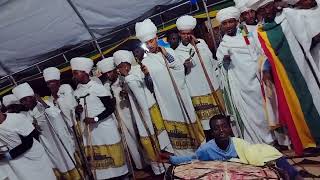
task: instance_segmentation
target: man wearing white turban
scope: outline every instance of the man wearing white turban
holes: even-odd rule
[[[60,109],[67,124],[70,129],[73,125],[73,121],[72,116],[74,117],[74,109],[76,105],[76,101],[73,94],[73,90],[71,86],[68,84],[61,84],[60,79],[60,70],[55,67],[50,67],[43,70],[43,76],[46,83],[51,93],[50,97],[46,98],[47,104],[48,102],[51,106],[55,106]]]
[[[252,37],[247,37],[248,41],[246,41],[242,35],[237,31],[237,27],[240,14],[239,10],[234,7],[229,7],[219,11],[216,18],[220,21],[222,30],[224,34],[222,41],[218,47],[216,56],[223,65],[221,71],[224,77],[225,85],[228,94],[234,106],[234,112],[228,112],[235,116],[239,124],[242,124],[241,128],[241,132],[245,140],[254,143],[265,143],[269,144],[274,142],[267,123],[262,102],[263,98],[260,86],[260,82],[257,76],[257,62],[260,54],[252,48],[252,44],[248,44],[247,42],[252,42]]]
[[[185,80],[184,68],[183,63],[176,58],[174,51],[170,48],[159,47],[157,43],[157,29],[150,19],[147,19],[142,22],[136,23],[135,28],[137,38],[146,44],[149,52],[142,62],[142,69],[147,79],[151,80],[153,84],[153,90],[163,118],[165,126],[170,138],[175,141],[171,141],[175,154],[180,155],[192,154],[196,148],[204,141],[204,134],[200,123],[195,113]]]
[[[239,28],[243,33],[247,33],[244,35],[250,36],[254,36],[254,37],[252,40],[254,41],[250,43],[260,44],[258,42],[254,42],[257,40],[257,22],[256,11],[252,9],[249,5],[252,1],[257,1],[255,0],[234,0],[235,4],[235,7],[238,8],[241,14],[240,15],[240,20],[241,24]]]
[[[141,70],[140,65],[133,66],[132,63],[134,59],[133,55],[130,51],[120,50],[113,54],[114,60],[117,67],[120,73],[124,79],[124,87],[128,93],[129,100],[132,113],[134,117],[134,122],[138,130],[138,133],[140,137],[140,141],[145,152],[154,174],[158,175],[164,172],[165,168],[163,165],[156,162],[159,148],[168,151],[173,152],[172,147],[163,123],[163,120],[158,106],[155,100],[150,91],[147,87],[144,80],[145,76]],[[157,135],[155,139],[151,139],[151,137]]]
[[[263,98],[264,104],[264,108],[269,125],[275,130],[273,132],[277,140],[280,145],[288,146],[290,144],[287,137],[283,134],[283,130],[279,130],[279,131],[274,128],[279,128],[279,120],[277,115],[278,109],[277,105],[276,100],[274,85],[272,82],[272,77],[270,69],[263,62],[266,58],[260,46],[258,35],[258,25],[257,14],[255,10],[251,7],[252,3],[256,2],[256,0],[235,0],[235,5],[241,13],[240,18],[241,25],[239,27],[239,32],[240,30],[242,35],[247,41],[247,43],[251,44],[250,47],[255,49],[251,50],[260,52],[260,59],[257,63],[258,70],[257,75],[262,79],[261,84],[262,88],[265,93],[264,100]],[[248,36],[251,37],[249,42]]]
[[[121,142],[121,137],[119,133],[117,125],[113,115],[115,108],[116,102],[111,93],[110,89],[106,89],[103,85],[91,80],[89,75],[94,64],[91,59],[82,57],[72,58],[70,62],[72,70],[73,76],[78,83],[77,88],[74,93],[76,98],[79,103],[75,110],[80,119],[80,124],[83,137],[83,142],[86,149],[86,155],[93,171],[94,175],[98,179],[107,179],[122,176],[128,173],[128,169],[125,160],[124,148]]]
[[[20,113],[23,109],[24,111],[24,106],[22,105],[21,104],[17,98],[12,94],[10,94],[3,97],[3,106],[7,107],[6,108],[6,112],[11,113]]]
[[[284,8],[283,13],[286,17],[291,28],[295,36],[303,48],[305,52],[309,59],[314,61],[319,71],[320,67],[320,18],[319,20],[320,14],[320,10],[319,5],[316,0],[286,0],[290,5],[294,5],[294,8]]]
[[[7,180],[20,180],[16,176],[12,168],[9,164],[9,162],[5,161],[4,162],[0,162],[0,179]],[[0,143],[0,148],[1,146],[0,151],[6,150],[5,151],[8,149],[1,149],[6,146],[1,142]],[[4,106],[3,105],[0,100],[0,107]]]
[[[99,78],[103,81],[105,89],[109,89],[114,98],[116,98],[116,107],[120,118],[118,120],[121,124],[125,138],[127,144],[130,152],[131,157],[137,169],[142,169],[144,164],[143,163],[143,158],[139,151],[138,146],[140,146],[139,141],[136,135],[137,133],[133,122],[134,118],[130,110],[130,103],[128,98],[123,88],[123,80],[119,77],[113,57],[109,57],[102,60],[97,63],[97,69],[102,73]]]
[[[45,148],[52,163],[55,168],[55,173],[58,178],[65,178],[70,176],[70,174],[78,174],[77,179],[81,178],[79,174],[76,169],[72,159],[69,157],[68,152],[74,152],[74,144],[71,136],[61,114],[59,109],[53,106],[48,106],[39,96],[35,94],[33,90],[28,83],[23,83],[14,88],[13,88],[12,92],[21,103],[29,110],[27,116],[33,119],[33,124],[41,133],[40,137],[40,141]]]
[[[41,145],[33,136],[33,132],[36,131],[31,122],[26,120],[26,116],[22,114],[12,113],[8,113],[4,114],[0,111],[0,145],[1,149],[0,158],[0,178],[11,180],[19,179],[20,180],[32,180],[37,179],[56,180],[50,161],[46,154],[44,149]],[[3,171],[5,171],[6,175],[5,176]]]
[[[217,93],[221,95],[220,86],[219,87],[220,81],[218,75],[218,62],[214,59],[211,51],[205,41],[201,39],[197,39],[193,34],[193,30],[195,27],[197,22],[195,18],[189,15],[185,15],[178,18],[176,22],[177,29],[179,30],[179,34],[181,38],[181,41],[175,52],[177,58],[184,63],[186,69],[188,69],[186,73],[186,81],[192,100],[193,105],[205,131],[206,132],[210,129],[209,124],[209,119],[215,115],[222,113],[220,112],[215,99],[212,93]],[[201,57],[205,67],[210,79],[210,83],[212,84],[215,92],[211,92],[210,87],[205,75],[198,55],[196,52],[194,45],[198,48],[200,57]],[[219,102],[223,103],[222,97]],[[210,139],[207,134],[206,133],[207,139]]]
[[[50,106],[53,106],[60,110],[61,112],[62,117],[63,121],[68,129],[69,133],[64,136],[69,136],[70,142],[71,143],[73,148],[68,152],[72,155],[74,155],[76,150],[76,146],[75,142],[76,142],[72,128],[75,122],[75,119],[71,119],[75,117],[75,113],[74,110],[76,105],[76,101],[73,94],[73,90],[71,86],[68,84],[62,84],[61,86],[60,79],[60,70],[55,67],[50,67],[43,70],[43,76],[48,88],[51,92],[51,96],[47,97],[44,98],[45,102]],[[76,173],[73,173],[73,169],[76,167],[70,165],[68,170],[69,174],[68,176],[71,178],[76,178],[80,175]]]

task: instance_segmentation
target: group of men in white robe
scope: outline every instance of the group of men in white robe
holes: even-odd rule
[[[218,113],[222,113],[218,106],[219,100],[215,99],[219,88],[217,77],[217,64],[213,61],[212,54],[204,41],[190,36],[196,25],[196,20],[190,16],[183,16],[177,22],[178,27],[187,32],[186,40],[177,53],[171,49],[157,46],[157,27],[148,19],[136,24],[136,33],[138,38],[148,46],[149,52],[139,65],[135,61],[132,51],[120,50],[114,53],[113,57],[104,59],[97,63],[97,67],[101,74],[100,81],[90,76],[94,63],[91,59],[82,57],[74,58],[70,61],[73,77],[77,83],[77,88],[74,92],[69,84],[60,84],[60,72],[57,68],[49,67],[43,71],[44,79],[51,93],[50,97],[40,98],[27,83],[20,84],[12,90],[13,94],[3,97],[7,109],[16,109],[13,113],[8,111],[6,115],[18,114],[35,127],[39,134],[39,141],[43,148],[48,161],[43,166],[54,170],[56,177],[63,179],[74,179],[81,178],[85,175],[97,179],[105,179],[123,176],[127,174],[132,166],[142,170],[148,162],[156,175],[164,172],[168,165],[157,162],[160,151],[166,151],[178,155],[192,154],[205,140],[202,125],[208,130],[208,119]],[[204,60],[209,79],[204,78],[203,70],[199,59],[193,60],[189,48],[196,54],[195,41],[201,41],[197,46],[198,57]],[[189,72],[190,77],[188,81],[185,73],[185,66],[198,68]],[[15,105],[22,104],[27,111],[18,110]],[[198,86],[204,87],[204,90],[198,90],[191,84],[196,82]],[[87,172],[83,163],[88,164],[91,171]],[[200,79],[196,79],[196,74],[202,75]],[[85,160],[82,156],[81,149],[85,154]],[[16,167],[10,166],[15,173]],[[52,177],[53,173],[45,175]],[[8,97],[14,98],[8,101]],[[11,159],[7,163],[11,165]],[[80,174],[80,169],[84,172]],[[30,177],[26,174],[26,179]]]
[[[19,144],[13,145],[4,143],[12,152],[17,151],[23,154],[13,159],[9,158],[8,164],[12,167],[13,172],[24,172],[24,174],[16,174],[19,179],[57,179],[81,179],[80,171],[77,167],[75,152],[76,148],[71,131],[72,124],[71,117],[72,110],[74,111],[72,88],[68,85],[63,85],[55,92],[57,96],[52,96],[45,100],[36,95],[28,83],[24,83],[19,85],[12,90],[13,94],[8,95],[3,97],[3,105],[6,107],[7,111],[6,115],[7,117],[6,121],[12,121],[9,117],[14,116],[19,117],[20,121],[25,121],[25,124],[30,124],[36,132],[31,135],[34,139],[32,148],[39,142],[39,146],[43,146],[33,153],[45,154],[42,156],[48,159],[37,166],[36,160],[24,163],[19,161],[20,157],[24,156],[29,153],[30,149],[26,148],[19,148]],[[58,69],[54,68],[49,68],[44,71],[44,77],[47,82],[60,79],[60,73]],[[24,164],[24,166],[31,168],[35,166],[38,167],[32,170],[20,169],[24,167],[10,165],[15,161],[20,162],[17,164]],[[11,127],[14,129],[24,128],[23,124],[19,124],[15,123],[16,127]],[[15,135],[21,138],[26,135],[18,133]],[[39,170],[43,168],[44,169],[49,168],[51,172]],[[0,128],[6,128],[2,123]],[[24,108],[20,108],[23,104]],[[22,140],[21,144],[25,144]],[[1,142],[4,139],[0,138]],[[63,106],[63,112],[61,110]]]
[[[99,79],[90,76],[94,64],[91,59],[83,57],[74,58],[70,61],[73,77],[77,83],[76,91],[69,84],[60,84],[60,70],[54,67],[49,67],[42,72],[51,94],[49,98],[40,98],[26,82],[13,88],[12,94],[3,97],[3,105],[9,110],[4,114],[0,113],[0,178],[5,177],[13,179],[82,179],[87,177],[95,179],[124,178],[132,168],[142,169],[149,163],[155,175],[162,174],[169,165],[159,162],[159,152],[164,151],[177,155],[191,155],[210,135],[209,119],[218,114],[229,114],[236,123],[237,134],[252,143],[273,143],[276,137],[280,144],[287,145],[289,143],[283,134],[274,134],[270,129],[267,117],[277,116],[275,111],[265,112],[261,87],[262,77],[258,70],[259,61],[262,51],[257,38],[257,22],[252,13],[251,0],[236,0],[236,6],[223,9],[219,11],[216,18],[222,25],[222,31],[225,33],[217,51],[216,60],[205,41],[194,36],[193,32],[197,22],[192,16],[186,15],[178,18],[176,24],[181,41],[176,49],[166,48],[158,46],[157,28],[150,18],[135,24],[136,38],[146,45],[148,51],[142,61],[136,62],[132,51],[118,50],[113,55],[98,62],[96,66],[100,74]],[[282,12],[288,16],[289,24],[293,27],[307,27],[305,32],[311,39],[300,38],[297,29],[293,30],[310,60],[319,68],[319,43],[310,51],[314,39],[319,33],[315,17],[319,12],[317,7],[306,10],[289,9]],[[10,157],[27,138],[32,139],[32,147],[23,148],[17,157]],[[249,35],[245,41],[239,31],[245,28]],[[301,1],[287,1],[292,5]]]
[[[278,131],[271,131],[279,127],[277,103],[275,99],[275,92],[273,83],[270,83],[272,78],[268,63],[261,63],[267,58],[260,44],[258,36],[258,26],[267,21],[269,11],[274,10],[266,7],[277,7],[279,11],[274,21],[280,24],[288,41],[290,48],[293,47],[292,52],[295,59],[297,59],[299,66],[303,66],[303,75],[309,77],[307,80],[308,87],[311,88],[312,100],[317,106],[318,100],[316,95],[319,90],[315,79],[319,79],[319,56],[317,56],[319,41],[320,30],[318,27],[320,22],[316,15],[320,13],[316,0],[287,0],[275,2],[272,0],[235,0],[235,6],[230,7],[220,10],[217,14],[217,19],[221,24],[221,29],[224,35],[218,48],[216,56],[221,66],[221,77],[225,91],[225,95],[231,104],[227,110],[237,121],[242,123],[241,131],[244,139],[256,143],[265,143],[270,144],[276,140],[281,145],[289,146],[290,142],[285,134]],[[313,4],[310,8],[306,9],[302,8],[301,4]],[[305,56],[301,53],[303,48]],[[266,93],[264,98],[262,92]],[[286,5],[286,8],[279,5]]]

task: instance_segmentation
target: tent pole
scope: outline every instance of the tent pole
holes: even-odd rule
[[[209,29],[210,34],[213,42],[213,45],[216,52],[217,48],[217,47],[214,34],[212,25],[208,10],[206,2],[206,0],[202,0],[205,10],[207,18],[208,23],[210,27],[208,27]]]
[[[104,58],[104,54],[103,54],[100,46],[97,41],[97,39],[94,34],[90,29],[88,25],[84,19],[81,15],[77,8],[76,7],[71,0],[67,0],[67,1],[72,8],[75,12],[85,27],[87,31],[88,31],[93,40],[95,44],[97,49],[98,49],[99,53],[100,54],[102,58]]]

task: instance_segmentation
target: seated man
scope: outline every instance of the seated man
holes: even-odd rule
[[[193,160],[210,161],[210,160],[229,161],[229,160],[258,166],[262,166],[271,161],[275,162],[276,167],[284,171],[289,175],[290,179],[299,179],[298,171],[292,166],[286,160],[281,153],[271,146],[264,144],[251,144],[242,139],[231,137],[232,132],[231,127],[229,122],[230,118],[222,115],[215,115],[210,120],[210,126],[213,139],[199,147],[195,154],[190,156],[172,156],[167,153],[160,153],[160,160],[176,165],[183,163],[189,162]]]

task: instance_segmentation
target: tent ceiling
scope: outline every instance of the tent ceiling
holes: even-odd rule
[[[77,44],[85,40],[91,40],[90,35],[80,20],[66,0],[0,0],[0,7],[0,74],[2,76],[17,71],[37,62],[36,57],[42,54],[49,52],[67,45],[72,45]],[[110,31],[114,28],[120,25],[125,24],[138,17],[152,8],[157,5],[164,5],[178,2],[181,0],[150,0],[146,1],[138,0],[118,0],[114,1],[90,0],[73,0],[73,2],[93,32],[98,37]]]

